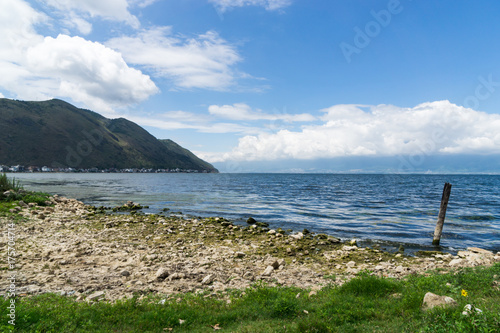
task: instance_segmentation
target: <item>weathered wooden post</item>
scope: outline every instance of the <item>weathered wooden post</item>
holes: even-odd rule
[[[438,246],[440,242],[441,234],[442,234],[443,226],[446,214],[447,207],[450,195],[452,185],[449,183],[445,183],[442,196],[440,209],[436,226],[434,234],[433,242],[432,243],[433,245]]]

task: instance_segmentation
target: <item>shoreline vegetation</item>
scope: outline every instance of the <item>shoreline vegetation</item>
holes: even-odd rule
[[[74,199],[24,191],[18,182],[8,179],[0,175],[0,223],[4,248],[9,244],[10,227],[15,235],[15,267],[8,266],[6,249],[2,259],[0,302],[1,310],[0,331],[41,332],[154,332],[177,331],[205,332],[217,330],[234,332],[500,332],[500,254],[477,248],[464,249],[456,255],[438,252],[423,252],[418,256],[407,256],[404,252],[390,253],[373,248],[358,247],[355,240],[344,242],[330,235],[270,229],[267,224],[250,219],[245,227],[220,217],[194,218],[173,214],[142,214],[141,205],[131,202],[112,208],[90,206]],[[426,310],[422,308],[427,292],[453,298],[451,305]],[[16,307],[15,326],[8,323],[7,309],[14,298]],[[9,281],[15,275],[15,297],[9,299]]]

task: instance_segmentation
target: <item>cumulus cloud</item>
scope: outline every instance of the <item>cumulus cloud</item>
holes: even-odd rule
[[[242,103],[236,103],[232,105],[224,105],[220,106],[216,105],[211,105],[208,109],[210,114],[220,117],[233,120],[243,120],[248,121],[267,120],[271,121],[276,120],[281,120],[287,122],[306,122],[313,121],[317,118],[309,114],[291,114],[283,113],[269,114],[265,113],[260,110],[253,110],[249,105]]]
[[[84,102],[89,105],[102,110],[107,103],[118,106],[131,104],[144,100],[152,94],[157,93],[157,88],[150,78],[138,70],[128,67],[120,54],[96,42],[91,42],[79,37],[71,37],[64,35],[60,35],[56,38],[46,37],[43,42],[28,49],[27,54],[27,60],[28,68],[40,75],[52,79],[54,88],[61,94],[70,97],[79,102]]]
[[[208,157],[210,162],[221,162],[231,160],[245,160],[249,161],[291,159],[312,159],[351,156],[384,156],[409,155],[419,152],[430,155],[437,154],[465,153],[470,154],[500,154],[500,115],[481,112],[455,105],[447,101],[438,101],[418,105],[413,108],[404,108],[388,105],[369,106],[363,105],[338,105],[322,110],[324,124],[304,127],[301,131],[282,130],[273,134],[248,135],[240,139],[238,146],[228,153],[214,154]]]
[[[91,29],[91,25],[88,21],[88,19],[98,17],[107,20],[119,22],[124,22],[134,28],[139,28],[140,24],[138,19],[128,11],[129,4],[128,4],[127,0],[108,0],[104,1],[100,0],[45,0],[44,2],[56,9],[62,15],[66,18],[65,22],[69,25],[78,28],[81,33],[90,33]]]
[[[112,48],[121,52],[127,61],[131,63],[144,66],[154,71],[156,75],[171,79],[177,87],[186,88],[198,88],[218,90],[223,90],[233,84],[237,74],[232,66],[242,60],[234,47],[230,45],[215,32],[211,31],[193,38],[186,38],[173,36],[171,27],[161,27],[143,31],[133,37],[126,36],[109,40],[107,45]]]
[[[113,108],[140,102],[159,90],[149,77],[138,70],[129,67],[119,53],[97,42],[91,42],[80,37],[72,37],[60,34],[57,38],[45,37],[36,33],[35,26],[49,21],[45,15],[38,13],[22,0],[0,1],[0,40],[2,47],[0,51],[0,87],[22,99],[38,100],[56,97],[68,97],[98,111],[111,113]]]
[[[211,0],[209,1],[222,11],[225,11],[233,7],[256,6],[261,6],[265,8],[270,11],[284,8],[288,6],[292,3],[292,0]]]

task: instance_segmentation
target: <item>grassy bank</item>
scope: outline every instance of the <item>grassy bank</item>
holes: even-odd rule
[[[488,268],[469,268],[446,274],[435,272],[428,275],[414,275],[401,280],[381,278],[364,273],[342,285],[326,287],[310,295],[309,291],[297,288],[269,287],[263,284],[257,284],[245,290],[228,291],[216,294],[181,294],[169,297],[146,295],[114,303],[102,302],[91,303],[74,301],[71,297],[48,294],[17,299],[16,331],[24,332],[206,332],[220,329],[227,332],[500,332],[500,294],[499,287],[500,263]],[[449,309],[436,309],[425,313],[421,308],[424,294],[429,291],[441,295],[447,295],[457,300],[459,306]],[[484,312],[467,316],[461,314],[466,304],[472,304]],[[2,299],[0,307],[4,310],[9,303]],[[2,329],[9,329],[4,319]],[[462,290],[467,290],[467,296],[462,296]]]
[[[26,191],[22,186],[19,181],[14,178],[11,179],[7,177],[5,173],[0,174],[0,215],[5,215],[9,213],[13,213],[12,209],[14,209],[18,206],[18,202],[22,201],[27,204],[31,203],[35,204],[39,206],[45,206],[47,201],[50,197],[50,195],[46,193],[40,192]],[[8,195],[4,195],[5,192]]]

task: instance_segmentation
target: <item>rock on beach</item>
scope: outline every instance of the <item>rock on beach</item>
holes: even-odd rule
[[[74,199],[55,196],[50,199],[51,208],[18,202],[12,212],[25,220],[16,229],[16,252],[21,254],[16,287],[23,291],[22,295],[52,292],[75,296],[80,300],[96,300],[104,298],[110,301],[130,297],[135,293],[151,292],[164,295],[208,290],[212,293],[229,289],[245,289],[257,280],[264,280],[271,285],[294,286],[316,290],[331,283],[340,284],[364,270],[368,270],[379,276],[398,278],[439,268],[444,270],[493,264],[500,261],[500,254],[477,248],[467,248],[456,255],[436,253],[426,257],[412,257],[387,253],[374,249],[358,247],[356,243],[344,243],[330,235],[299,232],[291,235],[280,229],[271,232],[265,225],[257,223],[237,225],[221,218],[189,218],[181,216],[169,217],[137,213],[109,214]],[[5,230],[10,219],[0,216],[0,222]],[[0,242],[8,243],[7,234],[1,233]],[[0,278],[6,279],[8,272],[4,270],[0,272]],[[8,291],[5,286],[0,286],[0,295]],[[332,280],[323,277],[332,275],[338,277]]]

